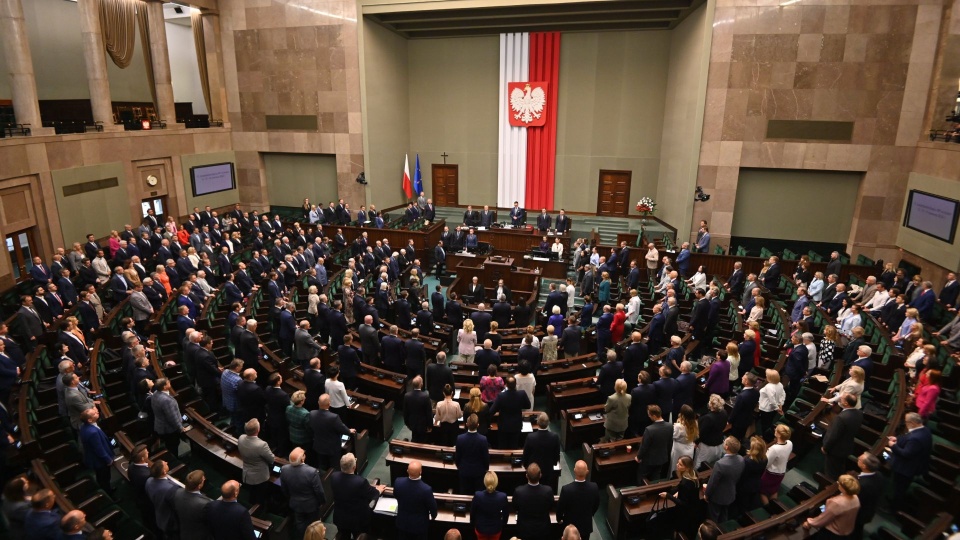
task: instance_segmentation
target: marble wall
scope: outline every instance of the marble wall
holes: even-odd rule
[[[236,152],[241,199],[251,207],[266,208],[269,204],[262,152],[335,154],[339,195],[357,208],[366,201],[365,188],[354,181],[364,166],[361,119],[356,3],[348,0],[232,0],[220,2],[220,22],[229,118],[233,131],[233,142]],[[265,124],[267,115],[307,115],[316,117],[317,131],[268,131]]]
[[[708,219],[714,240],[724,243],[729,240],[741,167],[758,168],[851,171],[864,172],[848,242],[848,252],[898,261],[897,228],[917,144],[922,135],[924,114],[944,7],[940,0],[796,0],[783,2],[767,0],[717,0],[697,185],[712,193],[711,201],[696,205],[691,222]],[[768,120],[824,120],[853,122],[854,128],[851,142],[765,139]],[[830,193],[810,193],[806,204],[815,205],[817,197],[829,197]]]

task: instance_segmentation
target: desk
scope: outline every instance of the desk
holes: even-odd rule
[[[604,435],[604,419],[603,415],[604,404],[560,411],[561,425],[561,444],[564,450],[571,450],[581,443],[597,441]],[[581,419],[576,419],[576,415],[582,415]],[[599,413],[600,418],[592,418]]]
[[[402,407],[403,396],[406,392],[406,385],[407,375],[393,372],[367,364],[360,363],[360,372],[357,377],[358,390],[396,403],[398,407]]]
[[[477,277],[480,284],[487,288],[495,288],[499,279],[503,279],[507,287],[514,291],[539,291],[539,275],[533,270],[521,267],[512,268],[508,271],[500,265],[494,267],[485,265],[484,259],[477,257],[468,261],[464,260],[457,262],[455,266],[451,263],[448,267],[457,274],[457,279],[449,286],[463,298],[473,277]]]
[[[594,378],[592,376],[583,378],[549,383],[547,391],[548,395],[548,412],[553,419],[559,418],[562,410],[604,403],[606,397],[601,394]]]
[[[643,437],[638,437],[614,442],[594,444],[583,443],[583,459],[587,463],[589,472],[588,480],[596,482],[600,485],[608,484],[618,486],[635,485],[638,464],[635,460]]]

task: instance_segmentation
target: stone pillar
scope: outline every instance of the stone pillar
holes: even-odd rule
[[[223,66],[220,23],[219,14],[211,11],[203,10],[202,17],[203,33],[206,52],[208,79],[210,90],[211,109],[208,113],[211,119],[223,120],[225,129],[230,127],[227,104],[225,81]]]
[[[98,9],[98,3],[94,0],[78,0],[78,4],[85,65],[90,95],[90,99],[94,120],[102,123],[104,131],[123,131],[123,126],[115,123],[113,115],[111,94],[103,39]]]
[[[165,28],[165,24],[161,1],[146,0],[149,27],[150,41],[149,46],[151,50],[158,110],[157,114],[160,119],[166,122],[168,129],[184,129],[184,124],[177,124],[174,102],[169,56]]]
[[[54,135],[54,128],[42,128],[34,71],[21,0],[0,0],[0,32],[4,57],[11,76],[11,88],[13,105],[17,123],[29,124],[32,135]]]

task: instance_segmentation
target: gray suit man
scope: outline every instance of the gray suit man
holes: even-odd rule
[[[320,519],[320,506],[325,503],[325,495],[322,485],[322,481],[318,470],[304,463],[305,453],[303,449],[298,447],[293,450],[289,456],[290,463],[282,467],[280,475],[280,484],[283,494],[288,498],[290,508],[293,512],[296,529],[296,538],[302,538],[308,526],[313,522]]]
[[[83,423],[81,419],[81,413],[86,410],[95,406],[94,400],[90,398],[86,389],[79,388],[79,378],[73,373],[69,373],[62,376],[62,382],[65,386],[64,391],[64,400],[71,426],[78,431]]]
[[[203,486],[205,481],[204,473],[200,470],[194,470],[187,475],[184,489],[176,491],[173,497],[173,506],[179,521],[180,529],[180,535],[179,540],[208,540],[212,538],[204,520],[204,510],[211,499],[202,493]]]
[[[744,468],[743,458],[738,455],[741,443],[734,437],[727,437],[723,444],[725,454],[715,464],[705,492],[710,518],[719,523],[726,521],[728,516],[728,507],[736,500],[736,487]]]
[[[295,358],[300,364],[306,368],[311,359],[320,355],[322,348],[313,338],[309,333],[309,321],[301,321],[299,326],[295,332],[294,338]]]
[[[154,311],[152,306],[146,296],[142,291],[142,287],[137,286],[134,293],[130,294],[130,303],[132,308],[134,320],[138,322],[148,320],[152,315]]]
[[[32,306],[33,300],[30,296],[24,298],[24,305],[18,311],[18,319],[20,320],[25,338],[28,340],[27,347],[31,351],[37,346],[37,339],[44,334],[44,324],[37,311]]]
[[[372,325],[373,321],[372,316],[367,315],[364,319],[364,323],[359,326],[358,331],[360,338],[361,351],[363,354],[364,362],[370,364],[375,364],[380,351],[380,343],[377,330]]]
[[[165,377],[155,381],[154,393],[151,399],[151,406],[154,413],[154,431],[160,437],[168,451],[177,457],[180,438],[183,427],[180,409],[176,401],[169,393],[169,382]]]
[[[258,419],[253,418],[244,425],[244,435],[239,436],[238,449],[243,462],[242,477],[242,482],[253,490],[252,499],[253,504],[262,502],[267,499],[270,482],[270,473],[275,457],[267,442],[259,438],[260,424]]]

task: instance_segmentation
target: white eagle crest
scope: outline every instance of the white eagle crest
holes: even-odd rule
[[[542,87],[534,88],[531,92],[531,86],[527,84],[524,91],[516,88],[511,92],[510,99],[511,108],[515,113],[514,118],[524,123],[529,123],[536,119],[540,118],[545,106],[546,97]]]

